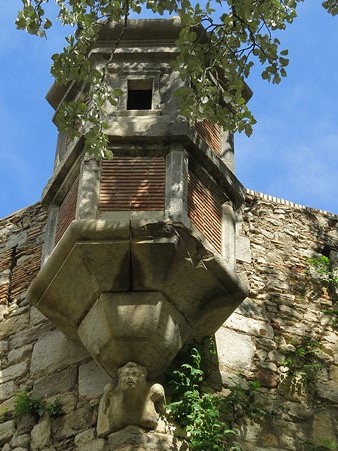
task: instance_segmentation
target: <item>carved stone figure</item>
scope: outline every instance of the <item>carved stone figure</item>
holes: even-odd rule
[[[105,386],[103,396],[100,402],[97,426],[97,432],[99,436],[103,436],[121,429],[129,425],[136,425],[144,429],[153,430],[157,427],[160,414],[163,408],[165,401],[165,396],[163,387],[159,384],[153,384],[146,381],[147,369],[134,362],[129,362],[118,370],[118,381],[115,387],[110,383]]]

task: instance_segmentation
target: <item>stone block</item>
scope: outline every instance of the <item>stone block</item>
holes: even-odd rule
[[[19,348],[30,343],[32,343],[41,338],[55,328],[55,327],[52,323],[48,322],[49,323],[44,323],[38,326],[35,326],[21,331],[11,336],[9,343],[9,349]]]
[[[79,367],[79,396],[86,398],[93,398],[101,396],[104,388],[107,383],[112,381],[110,377],[93,361],[87,363],[83,364]]]
[[[104,451],[107,449],[106,446],[106,441],[103,439],[98,439],[94,440],[85,444],[83,444],[79,447],[76,449],[79,451]]]
[[[6,369],[2,370],[1,375],[1,379],[3,383],[8,382],[6,381],[14,380],[25,374],[25,373],[27,369],[27,364],[26,362],[23,362],[16,364],[6,368]]]
[[[0,341],[0,354],[4,353],[8,351],[8,341]]]
[[[8,354],[8,363],[12,364],[14,363],[21,362],[28,356],[32,349],[33,345],[29,344],[17,349],[11,350]]]
[[[330,367],[329,375],[331,380],[335,382],[338,386],[338,366],[334,365]]]
[[[80,431],[94,426],[96,420],[93,414],[92,409],[84,407],[73,412],[55,419],[52,426],[53,436],[54,438],[59,439],[68,438],[76,435]]]
[[[237,236],[236,239],[236,259],[242,262],[250,263],[252,262],[250,244],[250,240],[248,237],[242,236]]]
[[[108,436],[109,445],[108,450],[111,451],[158,451],[158,450],[165,451],[184,451],[188,450],[187,444],[172,435],[151,432],[146,433],[141,429],[136,426],[129,426]]]
[[[18,418],[17,423],[17,429],[16,433],[19,434],[30,434],[32,429],[36,423],[36,422],[35,418],[31,415],[27,414],[22,417]]]
[[[59,331],[54,331],[44,337],[34,345],[31,361],[31,374],[34,375],[41,373],[52,373],[82,360],[88,356],[87,352],[82,346],[75,344],[68,339]]]
[[[51,420],[49,416],[45,415],[40,421],[39,423],[34,426],[31,432],[31,451],[44,450],[50,442],[51,438]]]
[[[38,310],[35,307],[31,307],[30,316],[30,324],[31,326],[35,326],[45,322],[49,322],[49,320]]]
[[[16,397],[12,396],[0,404],[0,414],[3,415],[9,414],[13,414],[15,409],[15,398]]]
[[[76,366],[73,366],[57,373],[42,377],[34,381],[33,391],[43,396],[50,396],[55,394],[67,392],[71,390],[75,387],[77,380],[77,370]],[[87,382],[90,383],[90,381]]]
[[[250,370],[255,351],[254,345],[250,336],[238,333],[222,326],[215,334],[216,342],[220,366],[224,366],[238,371],[239,372],[245,372]]]
[[[313,414],[313,409],[309,408],[308,408],[302,404],[295,402],[286,401],[283,405],[283,406],[290,416],[292,418],[296,421],[304,421],[309,419],[312,418]]]
[[[25,231],[21,231],[17,233],[10,234],[8,239],[5,245],[5,248],[8,249],[24,244],[27,238],[27,232]]]
[[[336,439],[333,422],[333,418],[331,416],[329,411],[321,411],[323,412],[316,413],[314,417],[313,426],[313,435],[316,439],[316,442],[320,442],[322,440],[330,440],[335,441]]]
[[[269,449],[276,447],[277,449],[278,445],[278,438],[276,435],[269,433],[263,433],[260,437],[261,444],[266,448]]]
[[[270,388],[276,388],[278,384],[278,376],[274,373],[268,370],[264,369],[260,369],[256,374],[256,379],[260,382],[263,387]]]
[[[252,335],[269,339],[273,338],[274,334],[273,328],[268,324],[262,321],[257,320],[243,316],[235,312],[229,318],[226,322],[226,326],[237,331]]]
[[[95,437],[95,429],[93,428],[91,428],[76,435],[74,441],[75,445],[78,447],[79,447],[88,443],[89,442],[93,441]]]
[[[77,396],[74,392],[62,393],[61,397],[60,395],[55,395],[47,399],[48,402],[52,402],[57,399],[61,401],[62,405],[63,412],[66,414],[70,413],[76,410],[77,404]]]
[[[4,321],[1,322],[0,337],[1,341],[2,340],[12,335],[17,333],[19,331],[28,327],[29,323],[29,314],[30,313],[26,312],[25,313],[18,316],[14,316],[9,318]]]
[[[9,442],[15,431],[15,422],[12,420],[2,423],[0,423],[0,445],[4,445],[5,443]]]
[[[30,434],[25,433],[27,434],[14,435],[14,436],[10,442],[12,447],[29,447],[30,441]]]
[[[328,400],[334,403],[338,404],[338,385],[335,381],[331,380],[330,381],[317,384],[316,389],[316,391],[319,397],[323,399]]]
[[[15,390],[15,386],[13,381],[8,381],[10,382],[0,384],[0,401],[3,401],[9,398],[13,394]]]

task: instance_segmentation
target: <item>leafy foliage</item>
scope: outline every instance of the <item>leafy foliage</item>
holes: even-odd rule
[[[190,81],[189,85],[181,89],[179,93],[182,114],[192,123],[206,118],[232,131],[243,131],[250,136],[255,120],[246,104],[244,79],[249,77],[252,67],[257,63],[262,66],[261,78],[276,84],[286,75],[288,50],[280,48],[280,42],[275,33],[292,23],[297,15],[297,7],[301,0],[215,0],[198,3],[186,0],[22,0],[22,10],[18,13],[17,28],[44,38],[52,25],[52,20],[47,16],[46,7],[56,5],[58,10],[57,18],[62,25],[72,27],[74,32],[66,38],[66,45],[61,53],[53,55],[52,73],[59,84],[66,85],[74,82],[83,87],[82,95],[71,102],[65,102],[57,115],[58,127],[76,136],[84,135],[86,139],[85,149],[97,156],[108,154],[108,142],[105,132],[105,106],[107,102],[115,105],[121,92],[110,88],[106,71],[114,56],[114,50],[106,64],[98,69],[93,69],[88,56],[100,29],[113,21],[125,23],[119,39],[121,40],[128,26],[128,18],[131,13],[141,14],[144,10],[161,15],[166,13],[178,15],[183,23],[178,43],[180,54],[174,66],[183,79]],[[338,0],[324,0],[323,5],[332,16],[338,14]],[[225,77],[227,81],[225,86],[221,79]]]
[[[314,268],[318,275],[320,275],[324,281],[337,287],[338,283],[338,274],[336,274],[336,272],[332,270],[330,261],[328,257],[326,256],[319,256],[321,257],[312,258],[308,259],[308,263]]]
[[[173,389],[173,401],[167,407],[173,418],[181,427],[185,428],[189,442],[190,449],[198,451],[213,450],[217,451],[230,450],[235,451],[240,449],[239,445],[234,441],[236,435],[234,429],[246,415],[263,414],[253,407],[254,392],[259,386],[258,382],[252,383],[251,390],[245,390],[238,386],[232,387],[228,396],[203,392],[203,384],[206,380],[212,359],[215,352],[212,340],[208,338],[201,343],[193,343],[180,358],[181,362],[180,367],[168,373],[169,386]]]
[[[290,344],[293,345],[293,349],[284,351],[285,359],[283,364],[289,368],[289,375],[299,375],[307,383],[309,387],[312,387],[316,379],[318,372],[323,366],[323,365],[318,356],[319,343],[315,340],[308,336],[304,336],[299,340],[291,340]]]
[[[338,308],[337,299],[338,279],[338,275],[337,268],[332,268],[330,260],[327,256],[319,256],[321,257],[311,258],[307,261],[316,272],[319,276],[321,281],[323,281],[329,288],[331,292],[333,299],[333,305],[331,308],[323,310],[323,314],[324,313],[332,317],[332,326],[336,329],[338,329]]]
[[[34,416],[38,420],[47,412],[51,418],[55,418],[64,414],[62,404],[60,400],[56,399],[50,403],[46,403],[39,395],[34,395],[28,391],[21,391],[16,394],[15,401],[15,416],[20,417],[28,414]]]

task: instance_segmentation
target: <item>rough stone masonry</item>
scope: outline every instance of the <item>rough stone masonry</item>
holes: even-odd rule
[[[249,381],[258,379],[262,383],[255,401],[270,413],[257,421],[248,420],[238,432],[243,450],[301,450],[305,441],[338,441],[338,350],[337,331],[325,311],[332,305],[331,295],[321,281],[311,272],[307,259],[326,250],[338,248],[338,232],[336,216],[271,199],[248,191],[238,228],[239,267],[248,274],[251,290],[249,296],[215,335],[220,368],[212,376],[211,385],[226,396],[229,386],[236,384],[246,387]],[[0,274],[1,308],[0,344],[1,360],[0,393],[0,443],[4,451],[45,450],[125,450],[141,436],[147,445],[144,449],[175,449],[174,432],[162,423],[158,431],[144,433],[137,427],[128,427],[123,434],[114,433],[105,438],[97,438],[96,429],[99,401],[109,377],[92,360],[85,350],[71,342],[34,308],[29,306],[24,295],[39,268],[42,236],[47,214],[37,203],[0,221]],[[325,365],[320,371],[314,391],[310,393],[301,389],[292,391],[285,383],[288,369],[283,364],[283,351],[292,338],[299,338],[309,333],[316,337],[320,344],[320,356]],[[50,401],[57,397],[62,400],[65,415],[53,420],[46,416],[37,421],[30,417],[18,419],[14,415],[15,394],[22,390],[31,390]]]

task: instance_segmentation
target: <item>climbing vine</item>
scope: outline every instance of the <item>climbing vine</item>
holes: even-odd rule
[[[246,416],[261,415],[265,413],[253,406],[255,391],[260,387],[258,382],[251,383],[250,388],[246,390],[238,386],[231,387],[227,395],[219,393],[210,393],[204,387],[212,366],[213,359],[216,353],[213,343],[209,337],[198,343],[192,343],[178,358],[178,365],[167,374],[168,384],[172,391],[172,402],[168,404],[167,409],[174,421],[185,430],[190,449],[196,451],[214,450],[219,451],[240,451],[241,449],[237,442],[235,429]]]

